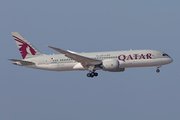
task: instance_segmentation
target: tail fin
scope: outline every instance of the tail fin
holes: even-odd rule
[[[23,36],[16,32],[12,32],[12,34],[17,45],[21,54],[23,59],[34,57],[44,55],[39,51],[25,39]]]

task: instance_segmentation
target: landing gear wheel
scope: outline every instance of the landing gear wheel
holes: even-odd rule
[[[93,78],[94,76],[97,77],[98,75],[98,73],[94,72],[89,72],[87,75],[87,77],[89,77]]]
[[[91,77],[91,73],[89,73],[88,72],[87,77]]]
[[[160,72],[159,67],[160,69],[161,65],[158,65],[157,68],[156,72],[159,73]]]
[[[89,77],[93,78],[94,77],[94,73],[91,73],[91,76]]]
[[[93,71],[91,74],[91,77],[94,77],[95,75],[95,73]]]
[[[155,71],[158,73],[161,71],[158,69]]]
[[[97,77],[98,75],[98,73],[93,73],[95,74],[93,75]]]
[[[93,78],[95,76],[94,73],[89,73],[88,72],[87,77],[89,77]]]

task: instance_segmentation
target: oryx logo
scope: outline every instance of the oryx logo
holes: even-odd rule
[[[19,50],[23,58],[23,59],[28,55],[26,54],[30,54],[35,55],[36,53],[36,51],[28,44],[19,38],[15,36],[13,36],[15,41],[19,42],[20,43],[22,44],[18,44],[16,45],[20,46]]]

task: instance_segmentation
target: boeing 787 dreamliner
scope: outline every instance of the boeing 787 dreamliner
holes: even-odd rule
[[[98,70],[102,70],[112,72],[122,72],[126,69],[124,68],[137,67],[142,67],[157,66],[157,68],[156,72],[160,72],[159,68],[163,65],[169,64],[173,61],[171,57],[167,54],[163,52],[152,50],[138,50],[120,51],[102,52],[82,53],[78,53],[71,51],[67,50],[67,51],[57,48],[49,46],[47,46],[61,53],[63,54],[46,55],[37,50],[33,45],[26,40],[23,36],[16,32],[12,32],[12,34],[21,54],[23,59],[21,60],[14,59],[10,59],[8,60],[14,61],[13,64],[26,67],[40,69],[44,70],[59,71],[83,70],[89,70],[88,74],[87,72],[87,77],[91,77],[98,76],[97,72],[94,71]]]

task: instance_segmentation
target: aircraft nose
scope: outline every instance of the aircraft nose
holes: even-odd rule
[[[169,55],[168,63],[172,63],[173,61],[173,60]]]
[[[173,60],[170,56],[170,64],[171,62],[172,64]]]

